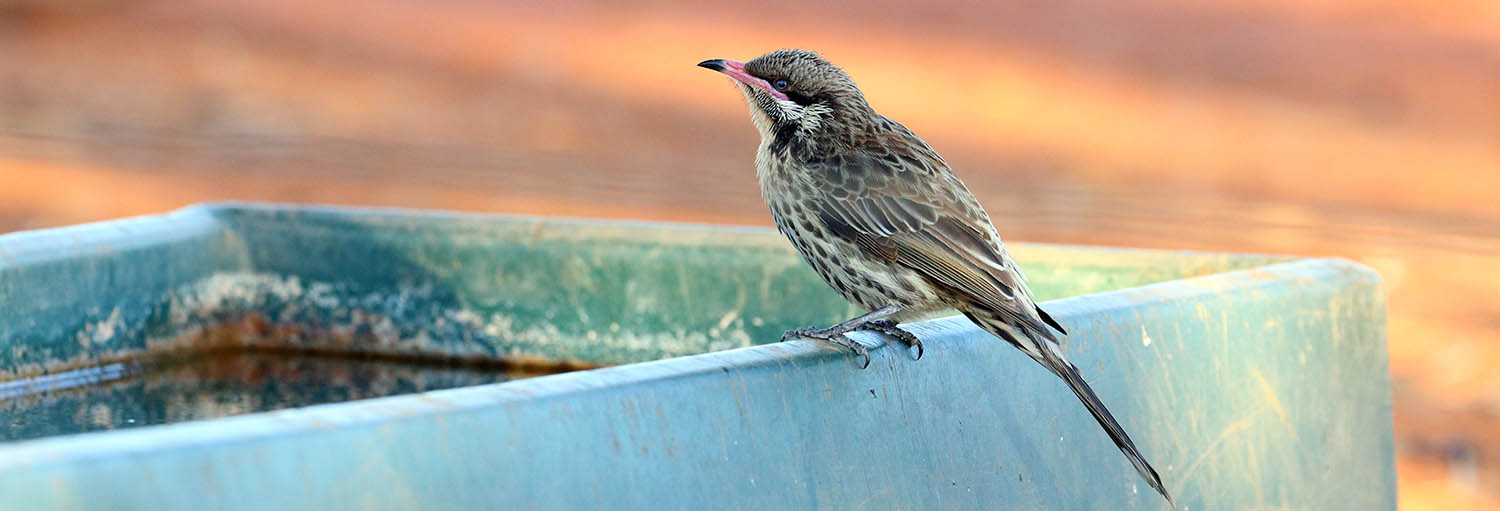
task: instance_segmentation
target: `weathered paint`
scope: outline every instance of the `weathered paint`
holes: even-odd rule
[[[764,508],[812,507],[1036,509],[1163,508],[1062,384],[1025,357],[956,317],[912,325],[929,347],[920,361],[863,333],[875,362],[863,372],[844,351],[804,341],[764,344],[789,327],[830,322],[852,313],[774,234],[758,230],[388,211],[217,204],[149,218],[0,237],[0,368],[13,375],[106,362],[154,350],[192,349],[199,331],[227,322],[247,325],[225,342],[260,343],[310,328],[321,335],[290,336],[301,347],[534,358],[626,365],[497,384],[173,425],[0,444],[0,505],[20,509],[219,508]],[[1013,248],[1048,310],[1070,328],[1069,353],[1188,509],[1393,509],[1395,482],[1381,289],[1374,273],[1347,261],[1022,245]]]

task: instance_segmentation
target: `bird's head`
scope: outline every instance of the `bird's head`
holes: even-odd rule
[[[803,50],[779,50],[745,62],[723,59],[713,59],[700,62],[699,66],[721,72],[734,79],[750,104],[751,116],[763,137],[768,140],[791,137],[807,142],[831,141],[847,137],[866,127],[874,114],[858,88],[847,74],[814,52]]]

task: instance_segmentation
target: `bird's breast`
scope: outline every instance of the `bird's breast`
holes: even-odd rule
[[[911,269],[874,256],[858,245],[830,230],[817,215],[816,199],[810,190],[798,190],[795,185],[772,175],[762,177],[763,189],[777,229],[788,239],[801,257],[828,285],[836,290],[848,301],[870,310],[893,304],[924,310],[942,301],[939,294],[927,280]]]

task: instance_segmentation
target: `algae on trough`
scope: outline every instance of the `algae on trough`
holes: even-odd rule
[[[229,350],[178,357],[157,357],[151,360],[123,362],[43,377],[0,383],[0,442],[207,419],[281,409],[500,382],[558,372],[566,369],[485,363],[348,356],[269,350]]]

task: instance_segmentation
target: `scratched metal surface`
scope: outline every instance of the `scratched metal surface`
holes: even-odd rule
[[[82,509],[554,507],[695,508],[869,507],[1022,509],[1163,508],[1066,389],[1048,373],[960,319],[943,318],[913,326],[930,347],[921,362],[896,349],[874,348],[871,369],[861,371],[844,353],[806,342],[764,344],[789,327],[838,319],[851,312],[772,233],[756,230],[375,210],[324,209],[234,204],[191,208],[162,216],[0,237],[0,367],[10,378],[103,363],[155,351],[192,350],[210,342],[578,361],[619,366],[481,386],[131,430],[0,444],[0,507]],[[1014,248],[1038,292],[1070,330],[1069,351],[1187,508],[1392,509],[1396,502],[1382,295],[1374,273],[1346,261],[1020,245]]]

